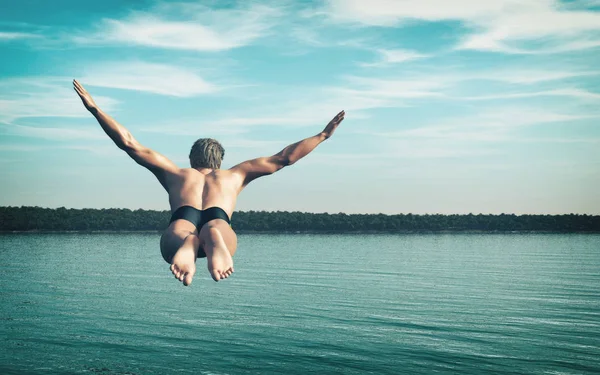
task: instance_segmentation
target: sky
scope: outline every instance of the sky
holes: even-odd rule
[[[479,0],[181,1],[88,1],[0,0],[0,173],[2,177],[0,206],[27,206],[85,208],[169,209],[167,195],[153,175],[116,147],[82,105],[71,86],[75,77],[86,87],[101,108],[127,127],[140,143],[167,156],[180,167],[189,167],[188,152],[196,138],[217,138],[226,149],[223,169],[248,159],[275,154],[289,144],[316,134],[343,108],[347,117],[332,137],[295,165],[251,183],[239,197],[237,210],[367,213],[472,214],[600,214],[600,0]]]

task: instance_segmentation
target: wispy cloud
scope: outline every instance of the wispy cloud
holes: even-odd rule
[[[86,70],[85,76],[81,78],[82,83],[92,86],[108,87],[113,88],[148,92],[156,94],[180,97],[186,97],[213,92],[218,88],[214,85],[209,83],[190,69],[169,65],[148,63],[139,61],[128,62],[108,63],[94,66]]]
[[[515,138],[514,141],[522,143],[564,143],[568,144],[577,143],[588,143],[595,144],[600,143],[600,138],[561,138],[553,137],[555,138],[547,137],[537,137],[535,138],[529,137],[527,138]]]
[[[56,148],[78,151],[83,151],[97,155],[103,157],[126,157],[126,154],[121,150],[112,145],[104,146],[106,145],[92,145],[79,144],[75,145],[66,145],[61,147],[59,146]]]
[[[547,96],[555,96],[568,97],[587,100],[600,100],[600,94],[576,88],[565,88],[563,89],[550,90],[531,92],[507,93],[488,95],[483,95],[468,97],[457,97],[454,99],[477,101],[491,100],[506,99],[516,99],[536,97]]]
[[[307,115],[297,116],[291,114],[288,116],[240,116],[236,117],[232,116],[210,119],[202,119],[192,122],[184,120],[174,122],[178,125],[167,124],[152,126],[144,126],[140,127],[140,131],[180,136],[199,136],[203,134],[213,136],[227,136],[243,134],[249,131],[249,128],[261,126],[275,126],[279,127],[286,126],[302,126],[307,124],[316,115]]]
[[[357,76],[346,76],[345,79],[348,84],[347,86],[333,89],[336,92],[373,98],[388,99],[411,99],[439,97],[444,96],[443,90],[448,87],[448,82],[443,79],[421,77],[421,79],[405,79],[393,78],[385,79]]]
[[[48,149],[48,147],[47,146],[43,146],[26,144],[1,144],[0,147],[0,151],[3,152],[27,152],[40,151]]]
[[[387,66],[395,64],[402,63],[414,60],[422,59],[430,57],[429,55],[423,54],[416,51],[407,50],[403,49],[377,49],[375,52],[378,54],[379,58],[377,61],[369,63],[361,63],[358,65],[365,67],[380,67]]]
[[[346,84],[330,89],[334,93],[343,94],[347,97],[358,96],[372,99],[392,99],[395,106],[407,105],[409,99],[425,99],[429,98],[438,99],[444,98],[451,99],[456,98],[452,91],[459,88],[461,84],[470,81],[494,81],[514,85],[533,85],[542,83],[596,75],[600,75],[600,71],[554,71],[516,68],[512,70],[462,71],[454,73],[426,74],[420,73],[414,74],[409,78],[390,76],[383,78],[376,78],[365,76],[347,76],[343,77]],[[562,96],[585,99],[595,99],[598,94],[574,87],[527,92],[493,93],[462,98],[472,100],[483,100],[500,99],[513,97]],[[387,107],[391,102],[381,102],[367,108]]]
[[[488,1],[470,0],[447,1],[443,0],[425,0],[417,2],[405,0],[398,1],[378,0],[330,0],[319,12],[334,20],[356,22],[367,25],[397,27],[408,21],[417,20],[428,22],[447,21],[458,21],[475,31],[465,36],[457,48],[509,53],[552,53],[597,47],[600,43],[600,14],[585,9],[577,10],[565,9],[558,0],[527,0],[523,1],[507,0]],[[531,45],[532,42],[542,45]]]
[[[3,127],[5,134],[12,135],[56,141],[89,140],[105,140],[106,136],[102,131],[95,128],[86,127],[78,128],[52,127],[38,127],[9,124],[5,123]]]
[[[433,139],[421,140],[416,141],[396,138],[389,138],[381,141],[380,147],[385,151],[372,153],[332,154],[321,154],[320,160],[310,159],[302,163],[345,165],[370,165],[383,163],[399,159],[420,159],[463,158],[477,156],[486,156],[499,154],[497,150],[486,147],[472,147],[468,148],[464,147],[464,143],[458,143],[450,141]]]
[[[41,36],[36,34],[31,33],[19,32],[4,32],[0,31],[0,42],[3,41],[7,41],[21,39],[39,38]]]
[[[446,120],[445,123],[398,131],[373,133],[379,136],[388,138],[437,139],[463,141],[471,141],[494,142],[516,140],[515,131],[522,127],[548,123],[563,123],[599,117],[590,115],[566,114],[532,108],[509,107],[505,108],[485,110],[475,115]]]
[[[241,2],[232,8],[210,8],[196,3],[169,3],[165,2],[157,6],[149,12],[135,12],[122,19],[104,19],[97,27],[97,32],[91,36],[79,35],[75,37],[75,41],[80,43],[127,44],[168,49],[173,49],[203,51],[218,51],[227,50],[247,45],[268,33],[280,12],[278,8],[266,5],[253,4],[244,6]]]
[[[71,79],[59,77],[26,77],[0,80],[0,121],[9,122],[22,118],[31,117],[85,117],[89,116],[71,87]],[[94,96],[95,101],[106,110],[114,110],[118,102],[110,97],[100,96]]]
[[[600,71],[579,71],[575,70],[571,71],[561,70],[551,70],[523,68],[517,68],[510,70],[501,70],[473,72],[469,73],[466,77],[466,79],[477,79],[497,81],[516,84],[534,84],[543,82],[556,81],[573,78],[592,76],[600,75]]]
[[[600,14],[589,11],[562,11],[557,9],[559,2],[551,1],[539,1],[530,3],[524,2],[519,6],[510,7],[504,12],[490,16],[489,20],[482,22],[474,22],[480,32],[467,36],[458,48],[525,54],[536,53],[556,53],[600,47]]]
[[[386,78],[374,78],[366,76],[344,76],[346,84],[329,90],[347,100],[351,98],[361,98],[366,105],[359,109],[368,109],[390,107],[412,106],[422,100],[459,100],[484,101],[541,97],[563,97],[581,100],[595,100],[600,99],[600,94],[573,86],[573,83],[553,84],[554,89],[546,89],[547,85],[537,90],[519,90],[523,87],[533,87],[537,85],[555,81],[560,81],[589,76],[599,75],[600,71],[552,71],[516,68],[512,70],[499,70],[432,74],[408,74],[411,78],[406,78],[390,76]],[[483,85],[478,88],[476,96],[465,94],[464,90],[470,91],[469,81],[496,81],[504,86],[489,86]]]
[[[224,138],[223,142],[227,147],[240,148],[256,149],[257,150],[263,151],[266,149],[275,149],[278,147],[285,147],[290,141],[264,140],[254,140],[242,138],[238,138],[230,139]]]

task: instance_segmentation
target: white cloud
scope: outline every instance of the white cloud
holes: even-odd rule
[[[280,13],[278,8],[256,4],[243,7],[212,9],[198,4],[188,3],[163,3],[156,7],[150,12],[136,12],[123,19],[105,19],[98,27],[98,32],[90,37],[79,35],[74,39],[81,43],[121,43],[159,48],[204,51],[217,51],[226,50],[246,45],[267,34],[274,24],[274,20]]]
[[[58,148],[79,151],[83,151],[87,152],[103,157],[122,157],[126,155],[123,151],[112,145],[85,145],[79,144],[77,145],[71,145],[60,147],[56,147]],[[105,135],[102,139],[108,139]]]
[[[44,150],[48,148],[47,146],[32,145],[24,144],[3,144],[1,145],[0,146],[0,151],[5,152],[28,152],[39,151]]]
[[[518,138],[513,140],[517,142],[530,143],[542,143],[540,142],[547,143],[590,143],[594,144],[596,143],[600,143],[600,138],[557,138],[541,137],[536,138]]]
[[[328,89],[331,93],[349,102],[358,98],[363,105],[359,109],[411,106],[418,100],[435,99],[462,100],[487,100],[528,98],[546,96],[565,97],[584,100],[596,100],[600,98],[600,94],[575,87],[562,87],[533,91],[511,91],[492,89],[483,91],[479,90],[477,95],[468,96],[460,92],[462,83],[470,81],[493,81],[520,86],[537,84],[574,78],[599,75],[600,71],[551,71],[517,68],[513,70],[503,70],[472,72],[461,72],[453,74],[426,74],[412,75],[406,79],[394,77],[382,78],[374,78],[355,76],[346,76],[347,85]]]
[[[330,0],[324,12],[330,17],[339,20],[343,20],[378,26],[396,26],[405,21],[417,19],[428,21],[457,20],[464,20],[477,19],[486,15],[500,12],[508,5],[517,3],[519,0],[480,1],[476,0],[456,0],[452,1],[438,0],[422,0],[417,2],[410,0]]]
[[[40,36],[36,34],[31,33],[15,32],[0,32],[0,41],[7,40],[25,39],[32,38],[39,38]]]
[[[165,135],[180,136],[203,137],[201,136],[212,137],[226,135],[232,135],[245,133],[247,130],[239,127],[231,128],[217,128],[204,125],[200,122],[193,124],[182,124],[178,121],[174,121],[177,125],[168,124],[170,125],[144,126],[137,129],[140,131],[150,133],[155,133]]]
[[[105,63],[101,65],[94,66],[86,70],[85,76],[81,78],[81,82],[86,85],[141,91],[164,95],[180,97],[188,97],[215,91],[216,87],[208,82],[191,70],[171,65],[155,64],[139,62]]]
[[[559,0],[501,0],[491,1],[469,0],[422,0],[417,2],[409,0],[330,0],[321,12],[335,20],[357,22],[362,24],[393,27],[400,26],[406,21],[417,20],[430,22],[443,21],[458,21],[475,30],[460,43],[459,48],[512,53],[550,53],[597,47],[600,43],[600,14],[593,11],[564,9]],[[528,42],[543,42],[547,45],[550,38],[552,48],[526,48]]]
[[[254,140],[237,138],[235,139],[231,139],[223,138],[223,144],[227,147],[232,147],[237,149],[242,148],[246,148],[253,149],[262,150],[280,147],[282,148],[288,145],[290,141],[282,141],[260,140]]]
[[[580,77],[600,75],[600,71],[568,71],[532,69],[515,69],[511,70],[502,70],[474,73],[469,76],[469,79],[481,79],[506,82],[516,84],[532,84],[549,81],[553,81]]]
[[[600,14],[594,12],[578,11],[558,11],[551,6],[541,8],[534,8],[516,9],[511,13],[497,15],[494,19],[477,25],[482,32],[468,36],[458,48],[496,51],[512,53],[557,53],[583,49],[594,48],[600,45]],[[528,42],[539,42],[543,44],[535,48],[519,47]],[[590,40],[590,36],[595,39]]]
[[[203,135],[208,136],[229,136],[242,134],[248,132],[248,128],[259,126],[299,126],[306,125],[307,121],[306,115],[296,117],[291,115],[287,117],[282,117],[275,116],[271,117],[265,116],[249,117],[227,117],[215,119],[201,119],[195,122],[183,121],[174,121],[177,125],[168,124],[155,126],[146,126],[139,129],[140,131],[178,136],[186,136],[199,137]]]
[[[425,159],[458,158],[475,156],[498,155],[498,151],[490,149],[468,149],[445,142],[431,141],[433,140],[419,142],[396,139],[391,140],[387,139],[381,146],[395,151],[364,154],[357,153],[349,154],[320,154],[318,159],[311,158],[306,160],[302,160],[302,165],[312,164],[319,165],[354,166],[366,166],[371,167],[375,164],[380,165],[387,163],[385,162],[401,159]]]
[[[355,97],[374,100],[394,99],[395,105],[402,104],[397,99],[411,99],[439,97],[444,96],[443,90],[448,87],[448,82],[444,79],[421,77],[421,79],[400,79],[394,78],[384,79],[355,76],[346,76],[345,80],[350,84],[344,87],[334,88],[331,91],[343,94],[351,98]],[[375,105],[357,109],[366,109],[380,107]],[[388,105],[381,105],[382,108]]]
[[[518,66],[513,68],[489,69],[476,69],[453,72],[438,73],[434,72],[430,74],[419,73],[415,74],[409,74],[410,80],[394,77],[389,77],[385,79],[381,79],[353,77],[349,78],[354,82],[358,83],[365,82],[384,82],[390,82],[388,86],[395,88],[399,85],[405,89],[423,88],[437,92],[444,88],[448,88],[461,82],[479,80],[499,82],[518,85],[532,85],[547,82],[564,80],[576,78],[600,75],[600,71],[588,70],[557,70],[535,69],[527,68]]]
[[[431,56],[414,51],[401,49],[379,49],[375,51],[379,54],[379,60],[371,63],[360,63],[359,66],[370,67],[380,67],[395,64],[402,63],[414,60],[427,58]]]
[[[17,119],[29,117],[88,117],[89,113],[85,109],[77,95],[71,87],[71,78],[51,77],[25,77],[0,80],[0,121],[11,122]],[[118,102],[112,98],[101,96],[94,97],[97,104],[106,110],[113,110]]]
[[[574,88],[565,88],[561,89],[549,90],[533,92],[509,93],[490,95],[482,95],[471,97],[456,97],[456,99],[463,100],[481,101],[484,100],[513,99],[546,96],[558,96],[569,97],[587,100],[596,100],[600,99],[600,94],[595,93],[580,89]]]
[[[472,116],[450,119],[442,124],[426,126],[400,131],[374,133],[376,135],[388,138],[393,137],[420,139],[438,139],[460,141],[477,141],[494,142],[515,140],[514,133],[517,128],[547,123],[568,122],[598,117],[599,116],[563,114],[550,111],[531,108],[508,107],[499,109],[488,110]]]
[[[83,126],[79,128],[37,127],[8,124],[4,126],[6,134],[27,137],[38,138],[56,141],[87,140],[105,140],[106,136],[102,131],[95,127]]]

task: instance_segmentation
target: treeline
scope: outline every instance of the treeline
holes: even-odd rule
[[[516,215],[512,214],[490,215],[439,215],[424,215],[402,214],[395,215],[373,214],[323,214],[295,212],[286,212],[241,211],[234,214],[232,220],[232,227],[238,232],[321,232],[325,233],[380,232],[465,231],[503,231],[580,232],[600,232],[600,216],[572,214],[562,215]],[[63,207],[56,209],[36,207],[0,207],[0,231],[162,231],[169,225],[170,211],[115,209],[67,209]]]

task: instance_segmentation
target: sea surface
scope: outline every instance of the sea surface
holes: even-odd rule
[[[216,284],[208,275],[205,260],[198,260],[199,271],[191,287],[183,287],[170,273],[158,250],[159,234],[10,234],[0,235],[0,374],[437,374],[600,374],[600,235],[529,234],[289,235],[240,235],[234,275]]]

